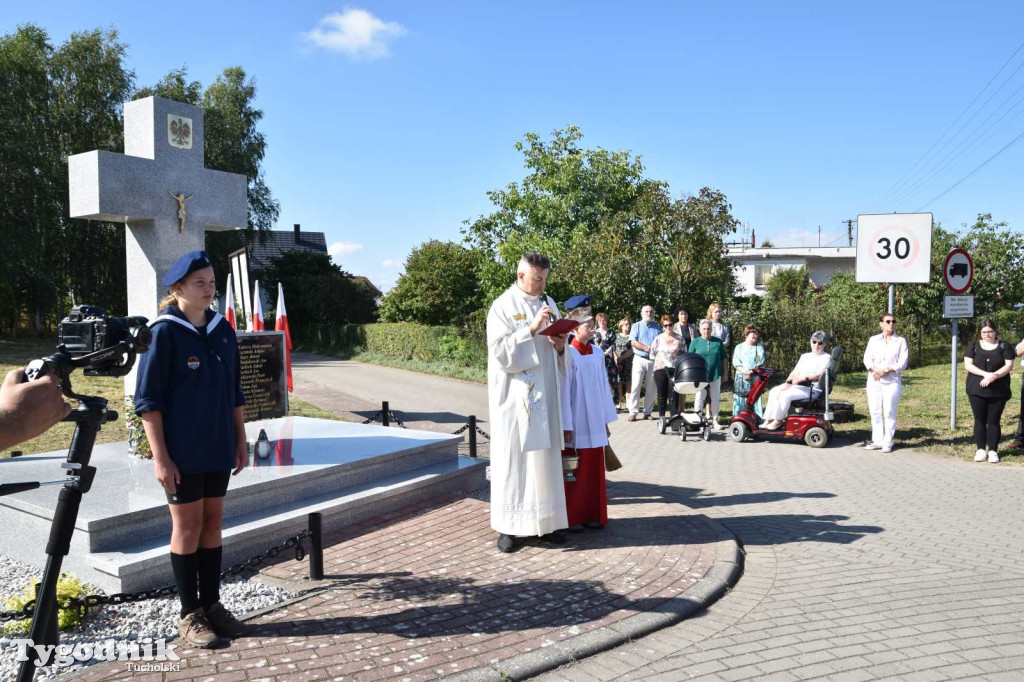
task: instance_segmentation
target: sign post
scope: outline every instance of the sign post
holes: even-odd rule
[[[958,355],[958,321],[960,317],[970,318],[974,317],[973,304],[973,296],[954,295],[944,297],[943,308],[943,317],[952,318],[951,390],[950,430],[956,430]],[[946,255],[943,265],[943,279],[946,286],[953,294],[962,294],[968,290],[973,280],[973,260],[965,250],[955,247]]]
[[[864,283],[889,283],[888,312],[894,314],[895,283],[928,283],[930,274],[932,221],[932,213],[919,213],[893,214],[863,214],[858,216],[858,234],[856,268],[856,281]]]

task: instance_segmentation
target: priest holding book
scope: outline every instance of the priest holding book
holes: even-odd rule
[[[563,430],[559,394],[566,375],[566,331],[577,325],[558,319],[556,304],[543,293],[551,265],[549,258],[537,252],[526,252],[518,264],[516,282],[493,302],[488,313],[486,329],[488,350],[488,396],[491,431],[491,525],[498,533],[497,548],[503,552],[515,552],[522,537],[535,537],[552,544],[565,544],[566,538],[559,531],[567,527],[561,456],[567,434]]]
[[[565,302],[566,318],[579,323],[572,341],[567,345],[566,352],[568,356],[566,381],[561,394],[563,427],[569,435],[563,455],[578,455],[579,461],[574,481],[565,481],[565,493],[569,531],[581,532],[584,528],[601,529],[607,524],[607,503],[604,448],[608,445],[609,424],[617,420],[617,411],[607,387],[607,377],[602,351],[592,343],[595,331],[589,296],[574,296]]]

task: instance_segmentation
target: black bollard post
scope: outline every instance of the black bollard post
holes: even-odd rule
[[[477,428],[475,415],[469,415],[469,426],[468,430],[469,436],[469,453],[471,457],[477,457],[477,443],[476,436],[477,438],[476,428]]]
[[[382,423],[384,427],[389,427],[389,401],[382,401]]]
[[[309,571],[311,580],[323,580],[324,576],[323,569],[322,514],[317,512],[313,512],[308,515],[308,528],[310,536]]]

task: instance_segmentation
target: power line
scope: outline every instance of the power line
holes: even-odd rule
[[[877,201],[878,205],[906,178],[927,158],[930,153],[956,125],[971,108],[980,97],[1024,47],[1023,41],[1013,53],[978,93],[961,113],[939,137],[918,161],[891,186],[883,194]]]
[[[1024,84],[1022,84],[962,141],[939,161],[933,167],[928,173],[900,192],[890,202],[895,206],[910,199],[918,194],[933,180],[949,168],[966,153],[981,146],[982,142],[986,141],[991,137],[989,133],[1001,122],[1024,102],[1024,97],[1020,98],[979,134],[979,130],[1003,109],[1007,102],[1024,89]],[[1022,113],[1024,109],[995,131],[1000,130]],[[972,147],[966,146],[973,142],[977,143]]]
[[[985,161],[940,194],[930,200],[922,206],[915,212],[920,212],[925,208],[944,196],[980,170],[1004,151],[1012,146],[1022,138],[1024,138],[1024,132],[1023,132],[990,157]]]

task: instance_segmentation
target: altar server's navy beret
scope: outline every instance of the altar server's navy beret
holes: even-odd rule
[[[187,253],[179,258],[170,268],[161,281],[164,286],[171,286],[196,270],[212,266],[210,259],[205,251],[201,250]]]
[[[573,309],[590,305],[590,295],[578,295],[567,300],[564,304],[565,310],[573,310]]]
[[[583,296],[574,296],[565,302],[565,310],[571,310],[574,308],[579,308],[590,304],[590,296],[585,295]]]

